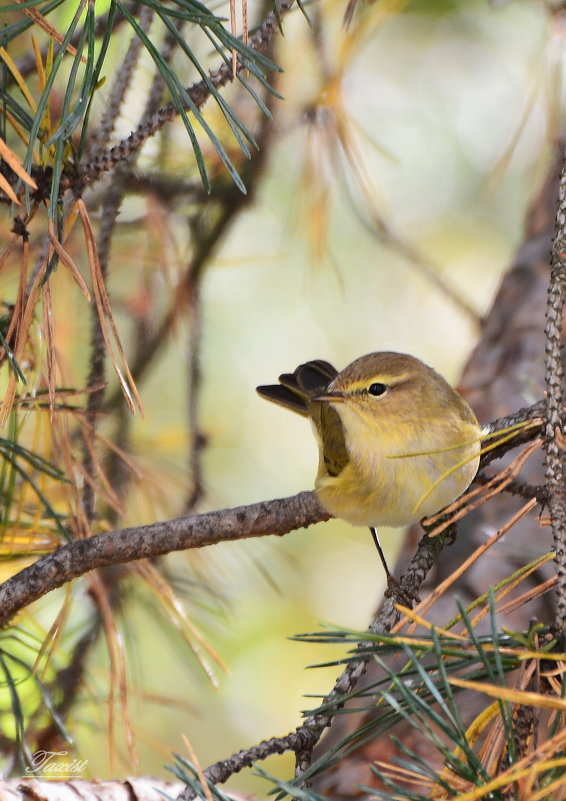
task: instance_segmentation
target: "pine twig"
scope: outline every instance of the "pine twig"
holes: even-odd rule
[[[136,67],[143,44],[140,37],[134,36],[131,40],[120,67],[117,73],[106,103],[102,118],[95,130],[94,135],[89,145],[89,158],[96,158],[107,146],[120,113],[125,95],[130,86],[133,74]],[[152,8],[143,6],[140,11],[139,23],[142,30],[147,34],[153,20],[154,12]]]
[[[555,232],[552,249],[552,267],[548,291],[546,335],[546,401],[544,413],[544,445],[546,453],[545,465],[546,483],[548,491],[548,506],[556,551],[555,562],[557,578],[557,603],[555,621],[555,632],[563,640],[566,633],[566,449],[564,443],[564,401],[563,382],[564,372],[561,357],[561,346],[564,304],[566,299],[566,157],[565,153],[559,187],[559,196]]]
[[[65,178],[60,182],[63,189],[71,186],[76,194],[81,194],[85,187],[97,180],[105,173],[110,171],[133,154],[139,151],[147,139],[154,135],[179,113],[177,106],[173,101],[158,110],[149,121],[142,121],[137,129],[119,143],[85,165],[78,179]],[[280,31],[278,17],[292,9],[295,0],[281,0],[278,4],[278,15],[273,11],[269,13],[250,39],[249,46],[256,51],[263,52],[270,46],[276,34]],[[210,95],[210,86],[202,79],[186,89],[187,93],[197,108],[201,108]],[[234,80],[231,64],[223,62],[221,66],[210,74],[210,81],[217,90]],[[240,65],[239,70],[246,68]]]

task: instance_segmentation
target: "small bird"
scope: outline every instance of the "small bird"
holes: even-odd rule
[[[331,514],[353,524],[370,528],[389,582],[393,580],[380,546],[377,526],[402,527],[436,513],[463,493],[476,475],[480,456],[481,429],[474,413],[467,403],[436,371],[413,356],[394,352],[377,352],[360,357],[340,372],[324,360],[310,361],[279,377],[279,384],[256,387],[258,392],[263,397],[311,419],[319,449],[319,462],[315,489],[322,506]]]

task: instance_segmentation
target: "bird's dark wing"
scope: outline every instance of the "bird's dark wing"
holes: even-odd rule
[[[338,413],[326,402],[310,403],[311,398],[324,392],[337,374],[337,370],[329,363],[323,360],[313,360],[301,365],[292,373],[281,374],[278,385],[257,386],[258,393],[265,398],[312,419],[322,441],[322,456],[325,468],[329,476],[337,476],[345,468],[349,461],[345,443],[343,427]]]
[[[308,405],[311,398],[325,390],[330,382],[337,374],[336,369],[329,363],[322,360],[313,360],[301,365],[292,373],[286,373],[279,376],[279,384],[258,386],[257,391],[261,396],[305,416],[309,415]]]

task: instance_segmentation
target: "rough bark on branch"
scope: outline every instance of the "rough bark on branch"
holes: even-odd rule
[[[121,529],[68,543],[13,576],[0,586],[0,625],[5,625],[14,614],[50,591],[96,568],[126,563],[140,559],[155,557],[174,551],[203,547],[225,541],[275,534],[281,536],[297,528],[302,528],[331,518],[320,505],[314,491],[309,491],[286,498],[197,515],[189,516],[143,526]]]

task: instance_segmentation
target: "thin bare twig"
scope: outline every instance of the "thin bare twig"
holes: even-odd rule
[[[259,147],[241,171],[242,178],[247,188],[247,194],[243,195],[235,185],[228,186],[222,194],[212,193],[219,198],[220,210],[214,216],[210,227],[202,231],[195,232],[195,242],[193,254],[167,311],[151,336],[144,340],[143,347],[138,350],[131,362],[131,371],[136,383],[140,383],[163,345],[172,333],[179,318],[185,312],[187,299],[191,299],[198,287],[203,272],[236,218],[239,212],[253,201],[259,180],[264,168],[269,149],[267,145],[272,128],[268,117],[263,117],[260,131],[256,137]],[[122,394],[118,388],[107,401],[105,410],[109,411],[121,402]],[[269,97],[265,99],[269,107]]]
[[[89,145],[87,158],[95,158],[102,154],[103,149],[107,146],[122,108],[122,104],[126,93],[130,86],[133,74],[136,68],[143,44],[141,37],[135,35],[131,40],[107,99],[101,121],[94,131],[94,135]],[[147,34],[153,21],[154,11],[150,7],[142,6],[139,16],[139,24],[142,31]]]
[[[205,438],[200,428],[199,415],[199,402],[202,379],[201,360],[202,326],[201,301],[200,283],[194,285],[189,302],[190,334],[190,340],[188,346],[188,386],[187,391],[188,455],[191,483],[190,490],[187,498],[185,512],[190,513],[195,509],[203,493],[203,480],[201,456],[201,452],[205,443]]]

